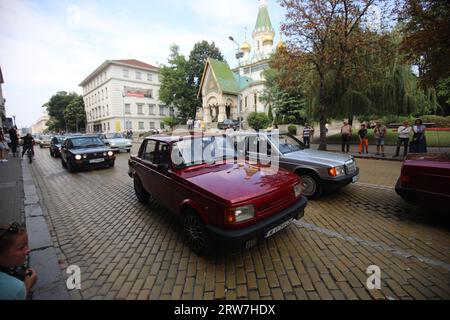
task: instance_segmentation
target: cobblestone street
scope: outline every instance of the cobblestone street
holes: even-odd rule
[[[36,149],[36,161],[32,163],[33,173],[63,274],[69,265],[78,265],[81,269],[81,290],[71,291],[72,299],[335,299],[450,299],[450,217],[425,211],[407,204],[395,193],[394,186],[400,173],[401,162],[358,159],[361,175],[360,181],[337,192],[308,203],[304,218],[251,249],[239,251],[219,251],[206,258],[198,257],[185,244],[177,221],[170,212],[154,203],[145,206],[138,201],[134,193],[132,181],[127,174],[129,153],[118,154],[115,168],[80,172],[71,174],[61,166],[61,161],[50,157],[48,149]],[[368,290],[366,269],[373,264],[381,268],[381,290]]]

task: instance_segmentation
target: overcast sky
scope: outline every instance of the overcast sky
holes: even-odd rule
[[[237,64],[234,55],[237,46],[227,39],[232,34],[240,43],[244,38],[244,31],[247,26],[247,35],[250,39],[256,21],[258,9],[258,0],[134,0],[122,1],[104,0],[44,1],[0,0],[0,64],[4,78],[3,93],[6,100],[6,112],[8,117],[15,116],[18,127],[31,126],[42,114],[42,106],[56,91],[74,91],[81,94],[80,82],[106,60],[134,58],[151,64],[166,63],[170,45],[174,43],[179,45],[183,54],[188,55],[195,42],[203,40],[214,41],[218,46],[231,66]],[[275,0],[268,0],[269,10],[273,26],[277,33],[275,41],[278,41],[279,27],[284,15],[284,11]]]

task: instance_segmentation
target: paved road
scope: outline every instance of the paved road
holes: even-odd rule
[[[254,248],[235,252],[218,251],[210,257],[202,258],[192,253],[184,242],[176,219],[158,204],[141,205],[135,197],[131,180],[127,175],[127,153],[118,155],[116,167],[72,174],[63,169],[59,159],[50,158],[47,149],[37,151],[37,161],[32,164],[46,216],[57,251],[62,273],[68,265],[79,265],[82,272],[82,290],[70,292],[74,299],[450,299],[450,218],[441,215],[429,213],[407,204],[395,194],[394,187],[402,163],[365,159],[358,162],[361,169],[361,181],[316,201],[310,201],[304,219],[290,226]],[[381,290],[367,290],[366,285],[367,277],[366,270],[372,264],[381,268]]]

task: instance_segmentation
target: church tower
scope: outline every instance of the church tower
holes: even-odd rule
[[[267,6],[267,0],[259,0],[259,10],[257,19],[254,30],[252,35],[254,43],[254,50],[255,56],[258,60],[263,59],[273,52],[273,44],[275,33],[271,23]]]

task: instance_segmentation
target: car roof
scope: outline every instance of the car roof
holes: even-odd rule
[[[98,135],[73,135],[69,136],[64,136],[68,139],[81,138],[99,138]]]
[[[154,140],[167,143],[171,143],[181,141],[186,139],[197,138],[207,137],[218,136],[224,136],[227,134],[211,133],[193,133],[195,134],[185,135],[177,135],[173,136],[163,135],[156,135],[144,138],[146,139],[144,140]]]

